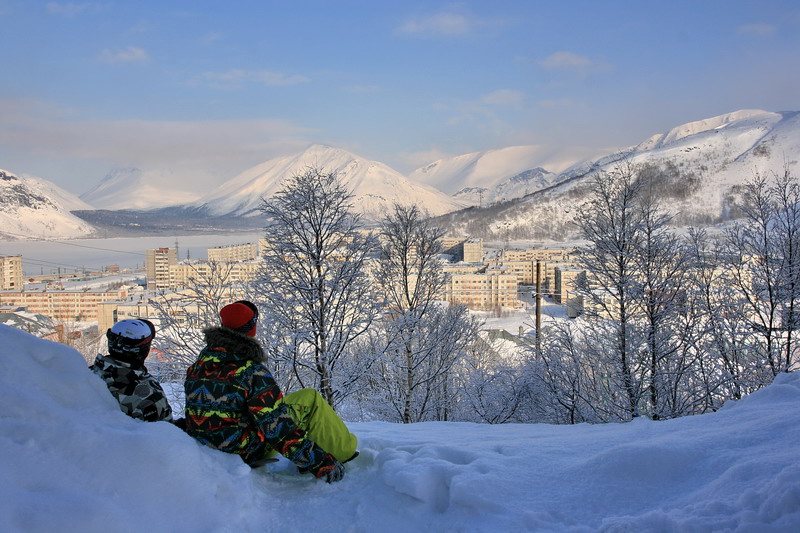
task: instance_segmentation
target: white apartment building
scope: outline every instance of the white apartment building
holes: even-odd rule
[[[0,256],[0,290],[20,290],[23,288],[24,278],[22,256]]]
[[[170,266],[177,264],[177,248],[159,248],[147,250],[145,263],[147,286],[148,289],[164,289],[169,288],[170,278]]]

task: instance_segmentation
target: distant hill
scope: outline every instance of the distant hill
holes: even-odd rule
[[[175,182],[174,176],[168,171],[146,171],[136,168],[113,169],[93,188],[79,197],[96,209],[118,210],[127,209],[150,209],[189,203],[193,202],[200,197],[197,193],[174,188],[171,184]]]
[[[662,204],[674,217],[674,224],[684,226],[702,226],[720,223],[737,216],[736,205],[741,185],[757,174],[782,173],[787,165],[796,177],[800,177],[800,112],[777,113],[758,110],[743,110],[703,120],[687,123],[651,137],[634,147],[568,168],[553,179],[553,185],[520,198],[484,208],[472,208],[440,218],[452,232],[487,238],[521,238],[565,240],[575,235],[571,220],[590,195],[590,179],[595,171],[610,171],[623,160],[642,166],[659,180]]]
[[[261,226],[258,220],[260,201],[278,191],[286,178],[314,167],[337,172],[355,195],[354,205],[369,219],[378,219],[393,202],[420,204],[453,232],[484,238],[568,239],[574,235],[571,219],[590,193],[589,182],[592,172],[607,171],[623,160],[645,167],[659,179],[663,204],[675,217],[675,224],[703,226],[736,218],[739,187],[757,173],[783,172],[785,166],[800,177],[800,113],[744,110],[685,124],[655,135],[637,145],[558,170],[565,160],[534,147],[510,147],[437,161],[405,177],[380,162],[366,160],[347,151],[317,144],[296,155],[272,159],[249,169],[193,202],[191,193],[171,190],[169,175],[133,169],[114,171],[82,198],[95,201],[92,206],[42,179],[0,171],[0,233],[10,238],[73,238],[92,235],[94,225],[108,235],[116,231],[138,234],[184,231],[234,231]],[[421,183],[447,185],[446,191],[457,193],[455,198]]]
[[[71,211],[90,208],[87,204],[74,195],[45,180],[24,174],[16,175],[5,170],[0,170],[0,236],[8,241],[23,238],[39,238],[48,239],[88,237],[95,231],[93,227],[71,213]]]
[[[507,187],[504,193],[492,192],[503,184],[527,173],[539,173],[535,170],[540,168],[543,175],[553,173],[554,177],[577,161],[573,153],[567,154],[562,150],[533,145],[522,145],[471,153],[436,161],[422,167],[409,174],[409,178],[417,182],[428,183],[449,194],[459,197],[464,197],[465,189],[478,188],[486,189],[494,201],[500,200],[503,195],[512,193]],[[605,154],[596,152],[586,153],[585,158],[598,157]],[[525,186],[520,189],[524,194]],[[542,183],[547,186],[552,183]]]
[[[365,159],[344,150],[317,144],[298,154],[270,160],[247,170],[186,207],[204,210],[211,216],[252,216],[258,214],[262,198],[271,196],[280,190],[285,179],[303,172],[309,168],[314,167],[327,171],[335,171],[347,187],[353,192],[355,209],[369,219],[378,220],[393,203],[409,204],[416,203],[433,215],[439,215],[461,209],[467,205],[431,187],[416,183],[382,163]]]

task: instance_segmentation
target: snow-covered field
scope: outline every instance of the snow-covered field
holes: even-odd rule
[[[88,371],[82,358],[73,350],[0,325],[0,467],[0,530],[7,532],[334,532],[685,531],[800,532],[800,374],[781,375],[773,385],[716,413],[662,422],[639,420],[626,424],[562,426],[538,425],[480,425],[464,423],[426,423],[406,425],[373,422],[350,424],[360,441],[361,456],[348,465],[344,481],[331,485],[297,473],[287,461],[252,471],[237,458],[202,446],[167,422],[143,423],[122,415],[102,381]]]

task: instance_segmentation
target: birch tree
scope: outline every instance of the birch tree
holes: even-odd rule
[[[453,366],[477,333],[478,325],[461,306],[446,306],[442,302],[446,279],[440,260],[442,231],[432,223],[418,207],[396,204],[381,223],[381,244],[378,264],[375,277],[385,305],[382,323],[385,341],[377,379],[396,415],[401,422],[408,423],[432,418],[447,420],[454,391],[451,373]]]
[[[627,417],[639,416],[639,404],[643,384],[638,377],[641,371],[642,360],[639,356],[640,343],[634,323],[634,316],[641,311],[640,302],[641,285],[636,280],[636,253],[641,241],[642,212],[637,208],[642,185],[636,178],[634,165],[628,163],[617,167],[611,172],[597,172],[593,178],[593,196],[576,217],[581,236],[589,242],[588,246],[579,248],[579,262],[586,271],[586,277],[581,280],[579,287],[592,313],[610,321],[614,326],[614,339],[613,360],[624,392]]]
[[[315,386],[333,408],[348,392],[337,379],[337,365],[348,354],[348,346],[367,331],[375,315],[375,299],[365,266],[369,253],[374,249],[374,238],[361,232],[361,218],[353,211],[352,196],[335,173],[310,167],[304,172],[287,179],[278,193],[270,199],[264,199],[261,209],[267,221],[266,236],[269,245],[264,255],[264,269],[253,289],[268,324],[277,332],[270,351],[290,367],[299,386]]]

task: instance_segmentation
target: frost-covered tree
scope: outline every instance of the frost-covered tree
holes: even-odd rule
[[[662,211],[653,186],[654,180],[645,182],[638,200],[639,222],[633,247],[634,269],[634,278],[639,289],[634,293],[642,300],[636,308],[641,315],[633,318],[640,323],[643,330],[644,342],[641,352],[645,359],[645,370],[642,377],[645,383],[649,414],[655,419],[675,417],[680,411],[680,387],[688,369],[687,354],[682,350],[687,325],[681,312],[686,302],[685,287],[687,279],[689,258],[682,243],[668,225],[671,218]]]
[[[343,382],[338,380],[337,372],[340,361],[347,356],[349,346],[367,331],[375,315],[375,299],[365,266],[369,254],[374,248],[374,238],[363,233],[360,218],[353,210],[351,194],[335,173],[310,167],[304,172],[287,179],[276,196],[263,200],[262,211],[267,220],[266,237],[269,245],[264,255],[264,268],[253,290],[272,335],[266,344],[270,356],[290,367],[298,386],[314,386],[333,407],[349,392]]]
[[[468,345],[473,341],[477,326],[465,309],[459,306],[446,306],[441,302],[446,281],[440,260],[442,231],[431,223],[428,217],[418,207],[395,204],[381,223],[381,246],[375,276],[384,304],[382,330],[384,336],[380,359],[376,367],[375,383],[383,392],[397,418],[405,423],[431,419],[447,419],[452,395],[456,392],[451,383],[451,370]]]
[[[580,234],[589,244],[579,249],[579,263],[586,271],[586,276],[580,280],[579,287],[590,312],[614,325],[613,354],[613,369],[620,381],[625,401],[624,408],[628,417],[638,416],[643,385],[641,375],[644,362],[641,356],[641,335],[634,324],[634,317],[641,312],[641,284],[637,276],[637,255],[642,239],[643,214],[639,207],[642,185],[636,178],[636,168],[629,163],[617,167],[610,172],[598,172],[593,177],[591,198],[575,218]]]
[[[800,186],[794,176],[787,170],[781,175],[773,175],[771,180],[762,175],[757,175],[745,185],[742,206],[746,218],[727,232],[726,240],[729,263],[735,286],[744,299],[752,329],[761,340],[761,371],[768,374],[763,378],[766,382],[778,373],[790,371],[797,362],[797,332],[800,325],[800,237]]]
[[[176,291],[161,291],[148,302],[156,311],[156,317],[158,329],[153,345],[163,351],[168,362],[175,364],[183,369],[194,361],[205,344],[203,329],[219,325],[219,310],[233,300],[241,298],[246,289],[242,283],[233,283],[231,275],[233,264],[226,262],[212,261],[192,266],[192,272],[189,276],[186,286]]]
[[[697,386],[695,390],[698,400],[694,413],[718,409],[728,399],[740,399],[760,386],[753,373],[754,365],[753,332],[745,308],[745,300],[737,289],[732,270],[722,245],[715,239],[711,239],[704,230],[692,230],[689,237],[689,248],[692,258],[687,290],[688,297],[696,318],[695,327],[691,329],[693,337],[692,344],[698,356],[695,372]]]

